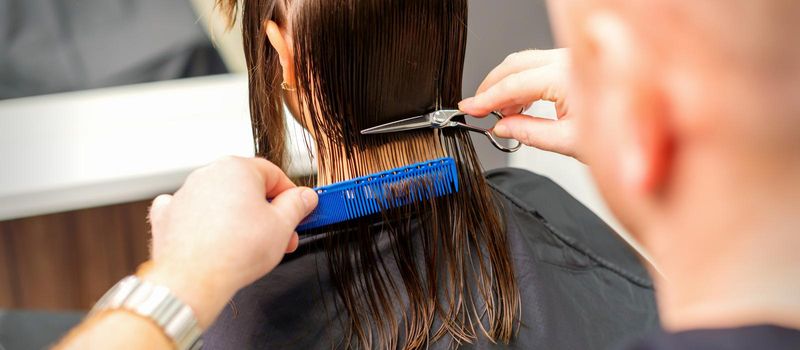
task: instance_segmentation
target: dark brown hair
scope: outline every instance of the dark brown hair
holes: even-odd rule
[[[346,315],[347,338],[340,340],[339,346],[370,348],[423,348],[449,334],[455,344],[473,342],[481,334],[496,342],[509,342],[519,322],[520,302],[503,221],[484,177],[468,133],[460,130],[435,131],[427,130],[380,136],[362,136],[361,129],[443,108],[454,108],[460,100],[466,41],[467,0],[241,0],[245,49],[250,81],[251,114],[257,153],[280,165],[284,165],[284,132],[280,63],[265,34],[265,22],[271,20],[290,30],[294,45],[297,91],[305,125],[315,137],[320,181],[324,184],[449,155],[457,160],[461,190],[456,194],[438,199],[420,200],[406,207],[382,211],[382,218],[365,218],[327,229],[339,231],[326,240],[329,272]],[[237,9],[237,0],[217,0],[232,19]],[[392,256],[383,256],[378,243],[382,237],[388,241]]]

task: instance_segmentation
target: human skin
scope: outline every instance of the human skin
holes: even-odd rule
[[[173,196],[163,195],[154,200],[149,216],[152,228],[152,258],[148,267],[137,274],[144,280],[168,287],[176,297],[191,307],[203,329],[209,326],[232,297],[236,291],[268,273],[280,262],[285,253],[294,251],[298,244],[298,237],[294,230],[302,219],[316,207],[317,195],[313,190],[295,186],[277,166],[263,159],[229,157],[193,172],[182,187]],[[172,349],[173,345],[156,325],[143,317],[128,312],[116,310],[102,313],[85,321],[59,344],[57,349]]]
[[[794,1],[655,1],[589,0],[549,2],[559,44],[570,48],[570,52],[532,51],[512,55],[489,76],[475,97],[462,101],[461,110],[480,115],[492,110],[512,111],[541,98],[557,102],[559,121],[544,121],[517,114],[499,123],[494,132],[500,136],[515,137],[529,145],[577,157],[589,165],[603,195],[618,218],[651,255],[662,274],[654,274],[663,326],[669,331],[770,324],[800,329],[800,279],[790,277],[800,275],[800,236],[796,232],[800,219],[797,213],[800,206],[800,73],[800,48],[787,44],[800,34],[800,6]]]

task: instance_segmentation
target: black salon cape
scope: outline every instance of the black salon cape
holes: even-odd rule
[[[800,329],[793,329],[764,324],[736,328],[704,329],[689,330],[676,333],[669,333],[662,331],[656,332],[626,350],[704,350],[708,349],[719,350],[795,350],[800,349]]]
[[[523,326],[508,348],[519,349],[611,349],[620,347],[658,328],[657,312],[651,280],[633,250],[605,223],[549,179],[520,169],[500,169],[485,174],[506,215],[510,244],[521,296]],[[342,339],[342,328],[331,304],[336,292],[328,283],[324,250],[302,250],[291,256],[269,275],[239,292],[204,337],[206,349],[330,349]],[[481,340],[463,347],[469,349],[507,348]],[[431,345],[431,349],[447,349],[452,345],[448,338]]]

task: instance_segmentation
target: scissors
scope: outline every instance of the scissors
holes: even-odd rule
[[[514,147],[507,147],[499,143],[492,133],[491,129],[486,129],[453,119],[469,115],[458,110],[438,110],[433,112],[423,115],[392,122],[366,129],[361,131],[361,135],[367,135],[399,132],[422,129],[438,129],[454,127],[464,129],[470,131],[484,134],[496,148],[503,152],[512,153],[518,151],[522,145],[519,141]],[[495,116],[498,120],[503,119],[503,115],[498,112],[492,112],[491,115]]]

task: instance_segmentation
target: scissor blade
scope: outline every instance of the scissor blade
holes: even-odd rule
[[[433,126],[429,115],[423,115],[392,122],[360,131],[362,135],[374,134],[391,133],[427,128],[432,128]]]

